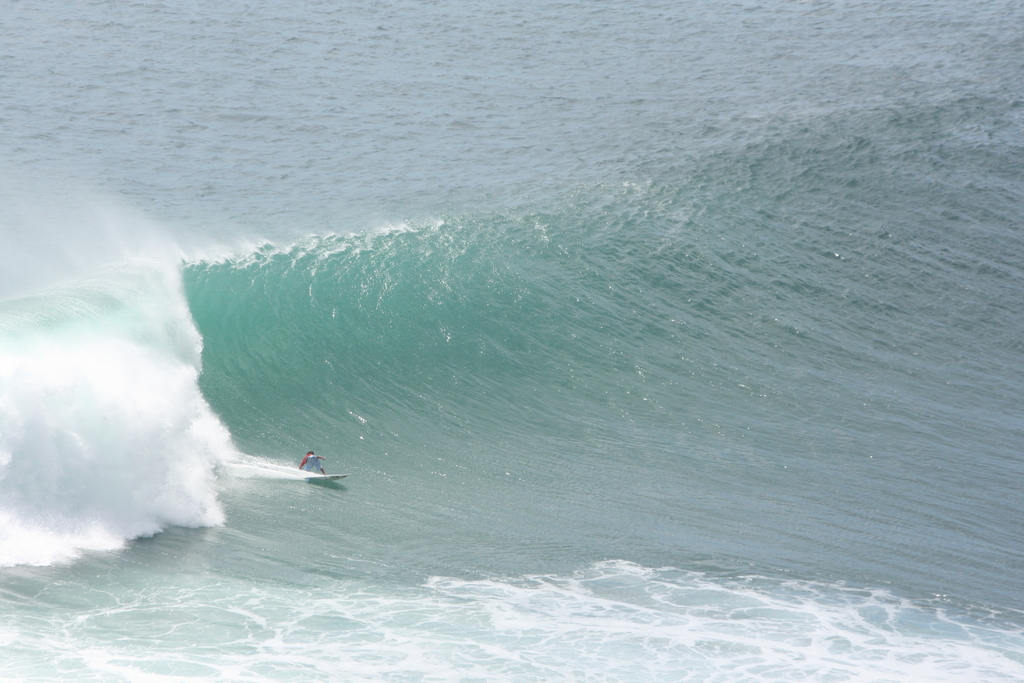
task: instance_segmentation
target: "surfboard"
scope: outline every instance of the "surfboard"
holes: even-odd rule
[[[331,474],[307,473],[302,476],[308,481],[312,481],[317,480],[321,481],[326,480],[336,480],[348,477],[350,474]]]

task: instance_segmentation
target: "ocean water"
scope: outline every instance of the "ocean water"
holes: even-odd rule
[[[998,1],[532,3],[505,8],[471,0],[427,2],[62,3],[9,2],[0,15],[0,681],[930,681],[1024,681],[1024,6]],[[311,448],[344,480],[306,483],[295,466]]]

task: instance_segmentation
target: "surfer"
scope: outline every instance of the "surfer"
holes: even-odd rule
[[[309,451],[300,463],[299,467],[301,470],[312,471],[319,470],[322,474],[326,474],[321,462],[324,459],[319,456],[316,456],[313,451]]]

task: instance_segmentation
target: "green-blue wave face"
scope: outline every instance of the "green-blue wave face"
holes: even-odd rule
[[[974,433],[980,448],[995,452],[1004,438],[959,419],[968,382],[948,362],[973,342],[973,333],[947,333],[950,316],[977,315],[978,325],[989,325],[991,362],[1011,352],[1004,332],[987,322],[994,295],[1011,285],[999,271],[984,276],[987,289],[964,300],[955,268],[921,268],[934,259],[933,231],[957,229],[955,222],[915,224],[904,230],[846,229],[812,221],[792,222],[774,191],[782,181],[768,171],[741,172],[748,188],[738,198],[730,181],[679,188],[623,186],[567,195],[550,209],[455,215],[356,236],[325,235],[286,245],[271,244],[230,261],[191,264],[185,272],[186,293],[205,345],[201,388],[244,452],[290,463],[310,448],[328,456],[329,471],[355,471],[375,494],[359,509],[346,512],[348,530],[382,555],[429,570],[544,571],[612,557],[658,567],[713,556],[880,582],[896,567],[922,586],[963,578],[924,576],[912,558],[941,540],[916,531],[980,505],[997,521],[1003,511],[981,502],[998,480],[975,489],[947,480],[945,472],[963,465],[944,422],[958,419],[957,434]],[[881,217],[890,207],[864,208],[863,196],[876,190],[874,181],[835,198],[840,208]],[[943,546],[982,577],[992,572],[974,544]],[[1005,409],[996,369],[987,386],[973,385],[992,413]],[[966,259],[984,259],[988,246],[965,235]],[[853,145],[839,161],[854,168],[871,146]],[[783,166],[794,182],[804,171]]]

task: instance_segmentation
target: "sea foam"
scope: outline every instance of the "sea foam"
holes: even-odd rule
[[[609,560],[569,574],[482,578],[434,577],[399,589],[384,582],[304,573],[309,585],[264,582],[258,585],[231,576],[187,577],[183,584],[150,586],[145,592],[109,585],[103,608],[75,613],[75,628],[69,628],[65,603],[35,614],[17,613],[7,674],[48,681],[69,670],[108,679],[156,680],[198,677],[206,681],[346,680],[369,681],[600,681],[607,683],[794,681],[833,682],[930,681],[1020,681],[1024,670],[1018,654],[1024,633],[992,615],[956,613],[940,605],[913,603],[884,591],[754,576],[722,577],[669,568],[656,569]],[[35,656],[44,647],[50,657]]]
[[[134,261],[106,267],[98,276],[57,289],[0,303],[0,567],[21,564],[42,565],[72,559],[83,551],[119,548],[128,539],[154,534],[171,525],[198,526],[219,524],[224,518],[217,500],[216,465],[234,455],[229,434],[207,404],[199,389],[201,340],[191,320],[176,268],[146,261]]]

